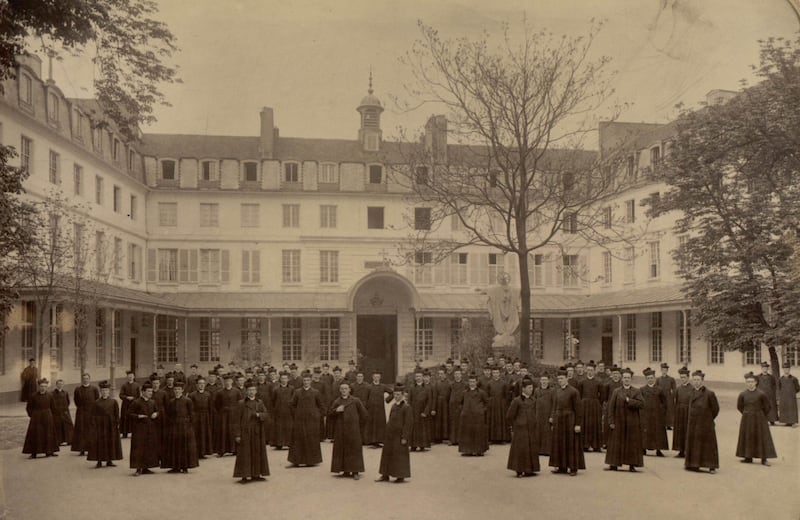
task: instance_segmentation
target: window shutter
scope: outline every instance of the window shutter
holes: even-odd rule
[[[182,283],[189,283],[189,257],[188,250],[182,248],[179,252],[179,281]]]
[[[455,260],[455,255],[452,255],[448,258],[443,259],[436,264],[435,264],[433,272],[434,278],[434,284],[439,285],[445,285],[449,283],[448,278],[448,270],[449,264]]]
[[[194,249],[189,250],[189,281],[192,283],[197,283],[198,279],[198,250]]]
[[[579,255],[579,270],[578,274],[579,280],[579,285],[584,286],[588,286],[588,282],[590,278],[588,270],[588,264],[586,255]]]
[[[250,271],[249,267],[250,261],[250,255],[249,251],[241,251],[241,261],[242,283],[250,283]]]
[[[155,249],[148,249],[148,253],[147,258],[148,258],[147,279],[148,282],[156,282],[157,264],[157,255]]]
[[[555,279],[555,275],[554,262],[552,258],[544,257],[545,284],[545,286],[551,287],[556,285]]]
[[[221,283],[229,283],[229,250],[225,249],[226,250],[221,250]]]
[[[482,285],[488,285],[489,282],[488,277],[488,270],[489,272],[488,263],[489,258],[487,253],[481,253],[477,255],[478,264],[479,284]]]
[[[251,283],[260,283],[260,251],[256,250],[250,252]]]

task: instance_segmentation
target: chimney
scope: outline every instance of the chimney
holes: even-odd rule
[[[276,129],[274,126],[274,118],[273,109],[268,107],[263,107],[260,113],[260,119],[261,123],[260,132],[260,149],[262,158],[273,158],[274,146],[277,135]]]
[[[425,135],[424,139],[426,150],[437,163],[447,163],[447,118],[443,115],[434,115],[429,118],[425,126]]]
[[[709,91],[706,95],[706,102],[708,106],[716,105],[720,105],[725,103],[729,101],[738,95],[738,92],[727,90],[717,89]]]

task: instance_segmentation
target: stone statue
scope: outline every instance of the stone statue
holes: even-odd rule
[[[498,285],[491,286],[488,290],[488,309],[496,334],[493,340],[493,347],[514,347],[514,334],[519,326],[519,295],[509,285],[511,276],[503,271],[497,278]]]

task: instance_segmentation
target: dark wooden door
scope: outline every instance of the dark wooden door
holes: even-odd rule
[[[390,383],[394,381],[396,376],[397,322],[397,315],[357,315],[357,347],[362,359],[358,361],[365,372],[365,379],[369,381],[372,370],[377,369],[381,371],[383,383]]]
[[[602,359],[605,364],[609,367],[613,362],[613,337],[609,336],[603,336],[601,341],[602,349]]]
[[[130,370],[137,372],[136,349],[136,345],[137,341],[135,337],[130,337]]]

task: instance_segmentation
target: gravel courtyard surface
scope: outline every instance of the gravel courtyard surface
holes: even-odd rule
[[[796,520],[800,517],[800,428],[771,427],[779,458],[771,461],[772,467],[742,463],[734,456],[739,416],[735,409],[736,391],[719,391],[722,410],[717,422],[721,469],[714,475],[684,472],[682,460],[669,451],[666,458],[647,457],[639,473],[603,471],[603,454],[586,453],[587,470],[574,477],[550,474],[546,457],[540,458],[544,470],[535,477],[519,479],[505,469],[509,446],[493,446],[483,458],[460,457],[455,448],[437,444],[430,452],[412,454],[412,478],[404,484],[375,483],[381,450],[364,448],[366,473],[360,481],[336,477],[329,472],[331,443],[323,443],[323,465],[312,468],[287,469],[287,451],[268,450],[272,475],[265,481],[240,485],[232,476],[234,457],[204,459],[189,475],[163,473],[133,478],[127,462],[130,440],[122,440],[125,457],[116,468],[98,468],[64,448],[57,458],[29,460],[21,452],[21,439],[8,439],[7,435],[21,435],[19,413],[0,413],[0,431],[4,443],[15,447],[0,451],[0,519],[155,518],[246,518],[264,514],[287,519],[324,518],[328,520],[363,518],[398,519],[476,519],[525,518],[540,514],[550,518],[591,519],[672,519],[685,516],[700,518]]]

